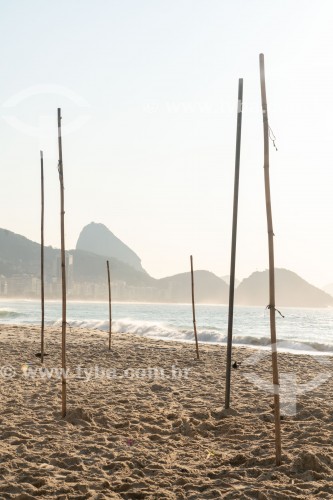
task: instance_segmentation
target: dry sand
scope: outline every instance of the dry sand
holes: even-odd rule
[[[232,372],[232,410],[224,412],[225,347],[200,345],[201,361],[195,360],[195,350],[192,344],[161,341],[121,334],[114,335],[112,352],[107,351],[107,333],[77,329],[68,332],[68,394],[66,419],[61,419],[61,383],[55,373],[40,371],[40,361],[35,355],[39,350],[39,327],[0,326],[1,374],[0,443],[0,499],[136,499],[163,500],[232,498],[253,499],[333,498],[333,385],[331,376],[333,360],[325,362],[306,355],[279,354],[280,373],[286,374],[304,394],[297,394],[296,415],[293,411],[293,394],[290,395],[290,415],[281,419],[283,464],[275,467],[274,426],[272,419],[272,397],[265,389],[265,380],[270,381],[270,354],[241,347],[234,350],[234,359],[242,362],[240,368]],[[47,351],[45,366],[48,370],[60,367],[60,331],[48,329],[46,333]]]

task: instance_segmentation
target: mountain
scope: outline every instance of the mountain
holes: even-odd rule
[[[40,244],[34,242],[20,235],[4,229],[0,229],[0,274],[10,277],[14,275],[31,275],[40,276],[40,267],[41,249]],[[72,257],[70,266],[73,277],[76,281],[99,281],[105,278],[106,263],[105,258],[95,254],[79,250],[71,250],[66,254]],[[110,264],[112,271],[113,279],[121,279],[133,285],[139,283],[142,285],[150,284],[154,279],[150,277],[145,273],[137,271],[130,266],[116,259],[111,257]],[[50,280],[59,276],[60,256],[60,250],[49,247],[45,247],[44,252],[44,271],[46,279]]]
[[[31,274],[33,275],[40,274],[40,267],[41,249],[40,244],[33,242],[25,237],[17,234],[5,229],[0,229],[0,274],[10,277],[16,274]],[[59,255],[59,251],[54,250],[52,247],[45,247],[44,252],[44,264],[46,273],[52,273],[52,264],[54,259]]]
[[[40,279],[41,271],[40,267],[41,251],[40,244],[5,229],[0,229],[0,296],[13,296],[34,297],[40,295]],[[106,258],[98,255],[80,250],[68,250],[66,254],[66,269],[68,292],[68,298],[104,298],[106,283]],[[152,286],[156,281],[145,272],[138,271],[129,265],[109,256],[112,280],[116,284],[116,296],[120,299],[126,299],[129,292],[134,300],[136,297],[134,291],[138,286],[141,290]],[[61,289],[60,256],[60,250],[50,247],[44,247],[44,265],[45,293],[47,298],[59,298]]]
[[[229,287],[223,280],[212,273],[204,270],[196,270],[194,274],[195,301],[199,303],[226,304],[228,301],[229,291]],[[191,273],[182,273],[176,275],[158,280],[158,287],[160,291],[160,296],[163,300],[167,301],[171,300],[177,302],[191,302]]]
[[[108,295],[106,269],[106,259],[110,261],[113,300],[163,302],[191,302],[191,282],[190,273],[183,273],[160,279],[153,278],[142,268],[140,259],[134,252],[117,238],[103,224],[90,224],[82,230],[76,250],[66,251],[67,296],[72,299],[107,300]],[[40,298],[40,263],[41,249],[39,244],[5,229],[0,229],[0,297],[17,297]],[[313,307],[322,307],[333,306],[333,297],[308,283],[294,273],[285,269],[276,269],[276,306]],[[229,286],[220,278],[208,271],[199,270],[194,272],[195,294],[196,303],[228,304]],[[268,271],[254,273],[240,283],[235,294],[235,303],[239,305],[259,305],[264,306],[268,304]],[[46,246],[44,250],[45,294],[46,298],[60,298],[61,294],[60,250]],[[95,252],[79,248],[82,242],[86,245],[94,248]],[[97,238],[95,243],[91,240],[94,234]],[[115,250],[110,247],[111,242],[115,243]]]
[[[117,247],[122,249],[123,258],[134,264],[137,268],[112,256],[106,256],[79,249],[66,251],[66,262],[67,292],[68,298],[83,299],[95,299],[106,300],[108,295],[107,287],[106,258],[110,261],[113,300],[151,301],[156,302],[191,302],[191,295],[190,272],[158,280],[152,277],[139,266],[140,260],[131,250],[103,226],[101,231],[110,242],[110,234],[114,237],[114,241],[122,243]],[[5,229],[0,229],[0,297],[27,297],[32,298],[40,296],[40,267],[41,249],[40,244]],[[213,274],[206,271],[195,271],[196,291],[196,302],[226,303],[228,286],[220,279]],[[50,247],[44,247],[44,258],[45,292],[46,298],[59,298],[61,293],[60,250]],[[101,253],[105,250],[95,249]]]
[[[230,275],[225,275],[220,278],[228,285],[230,285]],[[240,282],[236,277],[235,279],[235,289],[237,288],[240,283]]]
[[[92,222],[83,228],[79,236],[76,246],[76,250],[81,250],[105,257],[112,257],[132,267],[138,271],[144,272],[144,269],[142,268],[141,261],[137,254],[112,233],[106,226],[100,223],[96,223]]]
[[[76,282],[85,282],[98,283],[103,282],[106,278],[106,258],[99,255],[81,250],[71,250],[70,253],[73,257],[73,277]],[[156,280],[148,275],[146,272],[136,270],[131,266],[112,257],[108,257],[111,271],[111,279],[114,281],[123,281],[132,286],[152,286]]]
[[[333,296],[333,283],[332,283],[330,284],[329,284],[323,287],[323,290],[327,293]]]
[[[289,270],[276,268],[275,271],[276,297],[276,306],[309,307],[322,307],[333,306],[333,297],[318,288],[315,287],[304,280],[295,273]],[[269,272],[266,270],[262,272],[255,272],[241,282],[236,291],[235,298],[236,305],[258,305],[263,306],[269,304]]]

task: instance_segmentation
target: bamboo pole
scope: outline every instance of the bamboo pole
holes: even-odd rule
[[[235,278],[236,247],[237,231],[238,203],[239,181],[240,158],[241,140],[242,115],[243,97],[243,79],[239,79],[238,86],[237,126],[236,139],[235,173],[234,180],[233,216],[232,223],[232,233],[231,256],[229,292],[228,330],[227,345],[226,375],[225,398],[225,407],[227,410],[230,406],[231,367],[232,357],[232,342],[233,322],[234,300]]]
[[[275,307],[275,287],[274,264],[274,244],[273,239],[274,235],[273,230],[270,189],[269,164],[269,130],[265,78],[264,55],[260,53],[260,72],[261,94],[263,121],[264,145],[264,171],[265,187],[266,209],[268,237],[269,261],[269,298],[270,324],[271,338],[272,360],[273,383],[274,391],[274,409],[275,431],[276,465],[279,466],[281,463],[281,438],[280,415],[280,406],[279,383],[278,364],[276,334]]]
[[[44,300],[44,180],[43,157],[43,151],[40,151],[41,171],[41,363],[45,362],[44,361],[44,323],[45,319]]]
[[[59,169],[60,190],[61,212],[61,265],[62,287],[62,417],[66,417],[66,340],[66,266],[65,243],[64,214],[65,214],[64,207],[64,182],[63,171],[62,148],[61,125],[61,109],[58,107],[58,138],[59,158],[58,171]]]
[[[196,346],[196,351],[197,359],[199,359],[199,352],[198,341],[196,325],[195,306],[194,289],[194,284],[193,265],[193,258],[191,254],[190,258],[191,270],[191,281],[192,301],[192,307],[193,321],[194,331]]]
[[[108,282],[108,286],[109,304],[109,350],[111,350],[111,342],[112,326],[112,322],[111,303],[111,288],[110,273],[109,262],[107,259],[107,268]]]

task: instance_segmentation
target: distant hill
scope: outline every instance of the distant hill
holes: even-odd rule
[[[333,296],[333,283],[332,283],[330,284],[329,284],[323,287],[323,290],[327,293]]]
[[[92,222],[83,228],[79,236],[76,246],[76,250],[81,250],[105,257],[112,257],[132,267],[138,271],[144,272],[144,269],[142,268],[141,261],[137,254],[112,233],[106,226],[100,223],[96,223]]]
[[[195,301],[200,303],[225,304],[228,302],[229,288],[227,284],[220,278],[210,272],[202,270],[194,271]],[[176,275],[158,280],[158,287],[161,293],[161,296],[167,301],[171,299],[176,302],[191,302],[191,273],[182,273]]]
[[[73,277],[75,281],[80,282],[100,283],[106,280],[106,258],[96,254],[80,250],[71,250],[70,253],[73,257]],[[156,280],[143,271],[139,271],[119,260],[108,256],[108,258],[110,264],[112,281],[113,280],[123,281],[132,286],[153,286]]]
[[[276,297],[276,306],[309,307],[322,307],[333,306],[333,297],[321,290],[308,283],[292,271],[277,268],[275,271]],[[261,272],[255,272],[241,282],[237,289],[235,296],[235,302],[239,305],[268,305],[269,301],[269,275],[268,270]]]
[[[190,273],[183,273],[160,279],[153,278],[142,268],[140,259],[134,252],[111,233],[104,225],[92,224],[85,227],[80,235],[88,234],[87,241],[98,253],[77,248],[66,252],[67,258],[66,271],[69,298],[107,300],[106,258],[110,261],[113,296],[113,300],[124,300],[162,302],[191,302],[191,288]],[[40,297],[40,244],[5,229],[0,229],[0,297]],[[285,269],[276,269],[276,306],[315,307],[333,306],[333,297],[308,283],[294,273]],[[209,271],[199,270],[194,272],[195,288],[195,299],[197,303],[228,304],[229,286],[221,279]],[[235,295],[235,303],[239,305],[260,305],[264,306],[268,304],[268,271],[254,273],[248,278],[243,280],[237,288]],[[46,298],[59,298],[61,291],[60,250],[47,246],[44,250],[45,264]],[[102,235],[96,249],[91,240],[93,234]],[[111,247],[114,241],[116,251]]]
[[[34,242],[22,236],[5,229],[0,229],[0,274],[10,277],[15,274],[40,274],[40,265],[41,251],[40,244]],[[46,247],[44,250],[45,268],[46,273],[52,274],[52,268],[53,260],[56,259],[59,254],[59,250],[57,251],[51,247]]]
[[[83,250],[77,249],[67,251],[66,273],[68,282],[68,298],[107,299],[106,259],[110,261],[112,283],[115,300],[129,300],[161,302],[191,302],[190,272],[158,280],[152,277],[142,269],[140,263],[140,270],[118,259],[108,255],[105,256]],[[40,244],[5,229],[0,229],[0,296],[23,296],[30,297],[39,296],[40,290],[40,267],[41,249]],[[226,303],[228,286],[215,275],[207,271],[195,271],[196,291],[196,302]],[[47,298],[59,298],[61,289],[60,258],[60,250],[50,247],[44,247],[44,267]],[[125,253],[138,268],[141,259],[124,244],[114,237],[118,249],[125,249]],[[102,228],[102,232],[110,242],[107,234],[111,232]]]
[[[38,278],[40,277],[40,269],[41,249],[40,244],[32,241],[23,236],[17,234],[5,229],[0,229],[0,274],[8,278],[21,275],[32,275]],[[86,282],[97,283],[105,282],[106,278],[106,258],[92,253],[79,250],[70,250],[65,253],[72,255],[72,265],[70,270],[71,278],[78,283]],[[126,282],[130,286],[150,286],[156,281],[145,272],[138,271],[131,266],[109,256],[110,265],[112,272],[112,279]],[[60,250],[50,247],[44,247],[44,267],[45,279],[50,282],[60,278]]]
[[[228,285],[230,285],[230,275],[225,275],[220,278]],[[235,279],[235,288],[237,288],[240,283],[240,282],[236,277]]]

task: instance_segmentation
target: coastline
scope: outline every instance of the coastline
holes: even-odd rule
[[[180,305],[176,307],[168,305],[114,303],[112,312],[113,320],[113,330],[122,333],[139,335],[151,338],[178,341],[193,341],[193,329],[192,308],[188,305]],[[278,351],[309,354],[333,355],[332,325],[333,315],[331,310],[309,309],[291,309],[285,311],[285,318],[277,317]],[[264,308],[254,307],[241,307],[234,311],[233,346],[263,347],[269,345],[269,316]],[[223,307],[197,305],[196,312],[198,338],[200,342],[219,345],[226,345],[227,341],[228,309]],[[109,326],[108,313],[108,303],[86,302],[68,302],[67,321],[72,329],[84,328],[108,331]],[[5,325],[15,324],[40,326],[40,301],[24,301],[0,302],[0,321]],[[45,324],[50,327],[58,328],[61,324],[61,302],[45,302]]]
[[[1,380],[0,422],[2,431],[0,477],[0,498],[116,499],[259,498],[332,498],[333,452],[333,399],[332,360],[300,354],[279,353],[280,376],[293,391],[285,391],[284,414],[281,422],[282,442],[282,465],[276,468],[274,453],[274,430],[272,410],[270,352],[246,347],[233,347],[233,359],[241,363],[240,368],[232,371],[231,410],[224,412],[225,346],[200,343],[200,361],[195,360],[194,344],[155,339],[127,334],[114,334],[111,353],[107,348],[107,332],[68,327],[67,346],[67,363],[69,370],[67,378],[67,416],[61,420],[61,383],[59,379],[61,334],[59,328],[48,327],[45,332],[47,356],[45,360],[46,375],[40,369],[40,361],[35,355],[40,349],[39,326],[23,325],[0,325]],[[3,367],[11,367],[13,372],[5,371]]]

